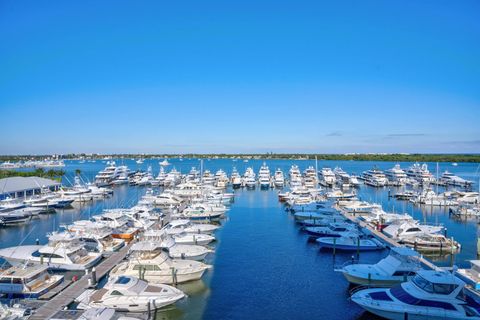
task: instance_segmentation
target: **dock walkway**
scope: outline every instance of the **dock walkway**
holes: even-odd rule
[[[89,285],[88,280],[90,278],[90,274],[82,276],[82,278],[72,284],[53,298],[45,303],[38,309],[35,312],[29,319],[34,320],[40,320],[49,319],[55,315],[59,311],[63,309],[73,302]],[[97,281],[103,277],[115,266],[125,258],[132,244],[130,243],[117,252],[114,253],[99,264],[96,268],[96,273]]]

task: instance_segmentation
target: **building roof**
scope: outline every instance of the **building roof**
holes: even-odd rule
[[[26,190],[38,189],[44,187],[49,188],[47,187],[58,186],[62,184],[57,181],[49,179],[38,177],[12,177],[0,179],[0,194],[6,194],[16,192],[20,192]]]

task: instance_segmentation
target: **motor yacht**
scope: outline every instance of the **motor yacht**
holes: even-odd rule
[[[0,256],[14,266],[22,263],[26,260],[36,264],[43,264],[54,270],[84,270],[97,264],[103,256],[100,253],[88,252],[82,244],[78,241],[67,241],[63,238],[59,239],[55,237],[50,237],[47,245],[28,245],[5,248],[0,250]]]
[[[247,188],[255,188],[256,182],[256,176],[252,168],[250,167],[248,167],[243,177],[244,183]]]
[[[234,189],[240,188],[242,185],[242,179],[236,168],[234,167],[232,171],[231,177],[230,180]]]
[[[375,187],[383,187],[387,185],[388,184],[388,180],[385,175],[381,170],[376,167],[375,167],[370,170],[363,172],[363,173],[362,177],[366,185],[372,186]]]
[[[471,297],[465,293],[465,283],[451,273],[446,271],[432,270],[420,270],[415,277],[409,281],[387,289],[379,288],[358,290],[351,296],[351,300],[366,310],[376,315],[389,319],[480,319],[480,304]]]
[[[267,166],[265,162],[264,162],[260,169],[258,174],[259,182],[261,188],[268,188],[270,187],[271,179],[269,167]]]
[[[416,221],[408,221],[398,224],[391,224],[383,229],[383,233],[392,238],[399,240],[409,237],[427,233],[428,234],[438,234],[444,231],[444,226],[434,226],[421,224]]]
[[[400,165],[396,164],[393,168],[387,169],[385,172],[385,176],[392,182],[396,185],[404,185],[407,181],[407,175],[405,171],[401,169]]]
[[[159,284],[150,284],[133,276],[121,275],[120,276],[110,277],[108,281],[103,288],[96,290],[87,290],[76,299],[77,302],[80,302],[79,307],[104,307],[111,308],[121,312],[145,312],[162,308],[175,303],[186,296],[183,292],[171,286]]]
[[[193,223],[188,219],[177,219],[169,222],[165,228],[166,234],[176,234],[186,232],[186,233],[203,234],[212,234],[220,227],[215,225],[209,224],[199,224]]]
[[[12,226],[22,224],[28,222],[32,218],[32,214],[31,211],[26,208],[21,208],[23,209],[17,209],[12,211],[4,212],[0,212],[0,225],[3,226]]]
[[[332,170],[331,168],[325,167],[324,169],[323,167],[320,174],[321,176],[320,184],[327,187],[331,187],[335,184],[336,180],[335,174]]]
[[[429,253],[456,253],[461,249],[461,245],[456,241],[452,238],[448,238],[441,234],[421,233],[413,236],[405,237],[401,238],[400,243],[412,248],[420,252]]]
[[[171,259],[166,253],[159,251],[136,251],[134,255],[127,261],[121,263],[112,269],[111,275],[132,275],[130,276],[140,275],[140,278],[152,283],[173,284],[182,283],[195,280],[199,280],[210,266],[198,261],[177,259]]]
[[[304,230],[309,234],[316,237],[335,237],[350,236],[353,232],[358,236],[358,230],[356,225],[349,223],[332,223],[325,227],[305,227]]]
[[[368,237],[361,235],[356,231],[355,232],[343,234],[339,237],[332,236],[322,237],[316,239],[316,243],[322,248],[339,250],[346,251],[368,251],[381,250],[385,248],[385,245],[375,238],[373,237]]]
[[[335,270],[341,272],[348,281],[354,285],[367,285],[375,287],[389,287],[411,279],[415,276],[418,271],[422,269],[419,260],[420,255],[417,252],[410,248],[404,247],[392,247],[388,256],[384,258],[375,264],[357,264],[359,263],[347,264]]]
[[[432,183],[436,180],[435,179],[431,173],[429,172],[428,167],[425,163],[421,165],[417,162],[408,168],[406,171],[407,176],[415,180],[421,184],[428,184]]]
[[[448,171],[445,171],[442,175],[439,180],[443,183],[447,185],[456,186],[467,187],[472,185],[474,183],[471,181],[469,181],[458,176]]]
[[[274,186],[278,188],[282,188],[285,184],[284,174],[283,174],[282,170],[278,168],[275,172],[274,175]]]

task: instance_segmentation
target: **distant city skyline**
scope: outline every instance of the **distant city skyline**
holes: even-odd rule
[[[0,154],[135,153],[480,153],[480,1],[338,1],[330,2],[306,0],[288,2],[268,1],[137,2],[95,1],[72,2],[58,1],[7,1],[0,2]]]

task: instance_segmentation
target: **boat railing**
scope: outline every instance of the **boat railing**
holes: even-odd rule
[[[368,289],[371,287],[367,285],[358,285],[360,286],[356,286],[350,289],[349,290],[349,295],[350,297],[357,292],[360,291],[367,289]]]
[[[334,271],[339,272],[341,272],[344,268],[345,267],[349,265],[358,264],[359,262],[359,260],[354,258],[352,255],[352,259],[344,262],[345,263],[339,264],[334,265]]]

